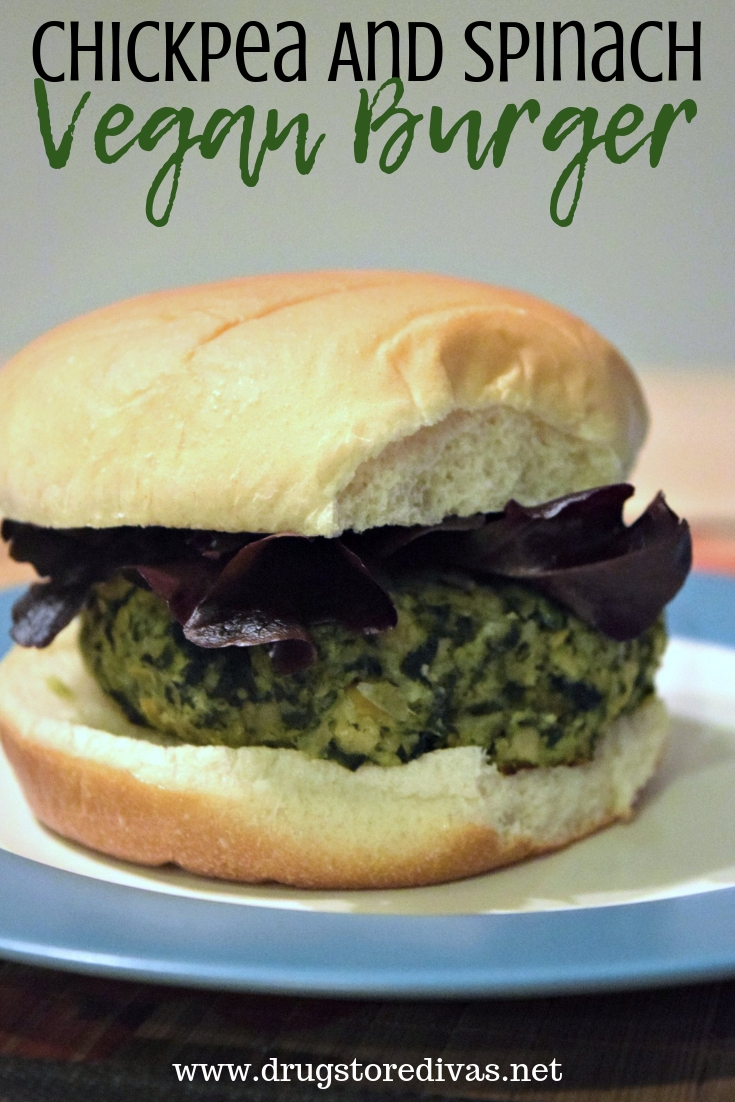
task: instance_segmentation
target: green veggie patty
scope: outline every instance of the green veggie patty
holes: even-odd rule
[[[82,616],[81,648],[90,672],[131,720],[195,744],[262,745],[293,748],[355,768],[367,761],[386,766],[398,765],[440,748],[479,744],[505,773],[529,766],[579,763],[591,757],[597,737],[617,716],[635,709],[653,690],[652,680],[666,642],[661,621],[634,641],[618,643],[589,628],[569,612],[530,589],[511,583],[478,581],[464,574],[429,573],[405,575],[386,584],[398,611],[398,627],[378,636],[359,635],[333,623],[312,629],[319,659],[311,668],[286,676],[276,676],[265,647],[233,647],[207,651],[187,641],[162,599],[120,577],[96,587]]]

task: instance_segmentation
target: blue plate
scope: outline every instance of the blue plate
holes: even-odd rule
[[[532,913],[435,917],[334,914],[229,905],[125,887],[64,872],[0,850],[0,955],[12,959],[116,977],[220,988],[317,995],[458,997],[556,994],[690,982],[735,975],[735,888],[631,905]],[[735,647],[735,580],[695,574],[671,607],[669,620],[673,633]],[[0,594],[0,638],[5,638],[13,594]]]

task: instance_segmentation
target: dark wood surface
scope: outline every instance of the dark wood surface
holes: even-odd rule
[[[5,1102],[128,1102],[135,1099],[242,1098],[284,1100],[320,1097],[393,1099],[424,1098],[591,1102],[725,1102],[735,1099],[735,982],[611,995],[511,1001],[404,1002],[331,1000],[220,994],[109,981],[8,964],[0,966],[0,1098]],[[537,1066],[557,1061],[557,1083],[427,1083],[334,1085],[327,1091],[297,1083],[235,1084],[206,1082],[179,1083],[172,1064],[252,1064],[256,1069],[275,1056],[278,1064],[299,1062],[307,1075],[306,1065],[357,1061],[361,1064],[419,1064],[428,1056],[451,1063]]]

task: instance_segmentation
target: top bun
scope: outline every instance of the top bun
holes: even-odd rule
[[[429,524],[450,515],[500,510],[510,497],[531,504],[626,477],[645,435],[647,419],[643,396],[624,358],[589,326],[562,310],[522,293],[447,277],[400,272],[340,271],[261,276],[146,295],[96,311],[48,332],[14,357],[0,373],[0,512],[19,521],[54,527],[145,525],[237,531],[286,531],[325,536],[387,524]]]

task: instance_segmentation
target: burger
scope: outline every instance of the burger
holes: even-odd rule
[[[406,887],[466,877],[564,845],[628,815],[662,752],[667,720],[652,681],[666,641],[661,611],[683,583],[691,561],[690,531],[659,495],[632,525],[622,519],[632,488],[625,481],[645,434],[647,417],[640,389],[623,357],[583,321],[528,295],[462,280],[423,274],[359,271],[270,275],[145,295],[66,323],[32,343],[0,371],[0,509],[11,556],[34,565],[40,577],[12,611],[15,647],[0,667],[0,730],[5,751],[37,818],[55,832],[115,857],[154,866],[169,863],[212,877],[323,888]]]

